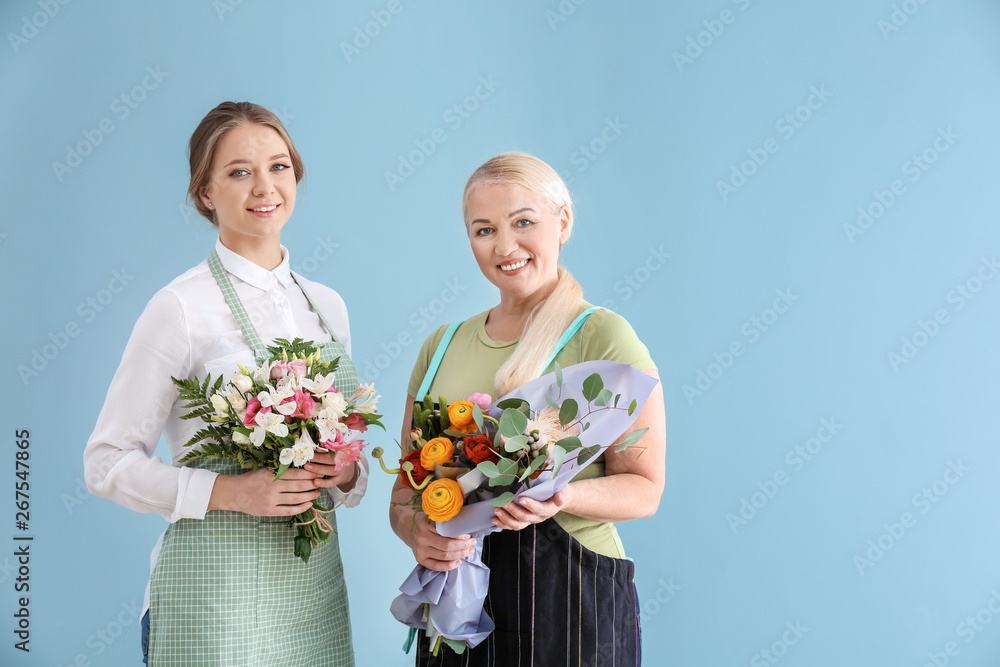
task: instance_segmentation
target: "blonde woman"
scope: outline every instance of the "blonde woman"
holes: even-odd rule
[[[223,102],[203,119],[190,139],[190,197],[199,212],[218,228],[219,237],[208,259],[184,273],[154,295],[135,326],[84,455],[89,490],[137,512],[157,512],[171,523],[155,549],[143,623],[143,648],[150,665],[295,665],[323,667],[354,664],[346,591],[336,533],[304,563],[292,554],[293,528],[287,519],[309,508],[321,493],[355,506],[366,490],[368,468],[364,462],[336,471],[331,458],[319,455],[302,469],[290,468],[277,483],[267,469],[244,474],[234,461],[203,459],[171,466],[153,455],[162,431],[174,462],[186,452],[183,447],[199,425],[196,420],[180,420],[184,411],[170,378],[232,377],[240,363],[251,368],[269,357],[265,347],[276,338],[301,338],[319,343],[324,360],[340,359],[334,387],[350,394],[358,385],[351,360],[347,309],[336,291],[293,274],[280,236],[293,211],[304,165],[279,118],[265,108],[246,102]]]
[[[486,537],[482,557],[492,571],[485,606],[497,629],[477,647],[459,656],[443,644],[437,656],[430,656],[426,639],[421,632],[416,665],[497,666],[561,663],[612,666],[640,664],[641,649],[633,571],[614,523],[653,515],[663,490],[666,440],[662,388],[658,385],[631,429],[650,428],[637,446],[618,453],[610,450],[546,503],[527,499],[496,510],[494,524],[503,530]],[[579,284],[558,262],[560,249],[573,229],[573,207],[568,190],[554,169],[536,157],[512,152],[491,158],[473,173],[464,189],[463,212],[471,249],[484,276],[499,289],[499,304],[463,322],[448,341],[443,326],[425,341],[411,375],[401,441],[408,442],[412,402],[426,393],[457,400],[477,391],[497,397],[548,371],[550,354],[563,367],[593,359],[628,363],[656,378],[658,374],[648,351],[624,318],[584,302]],[[474,541],[469,535],[449,539],[438,534],[423,513],[394,503],[389,511],[392,529],[412,550],[416,561],[432,570],[449,571],[473,552]],[[404,502],[413,491],[396,482],[392,500]],[[562,347],[556,348],[573,325],[581,325]],[[436,351],[444,347],[439,366],[430,367]]]

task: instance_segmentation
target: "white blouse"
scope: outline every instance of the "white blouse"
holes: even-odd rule
[[[199,420],[181,420],[182,409],[171,376],[179,378],[231,377],[239,363],[254,368],[254,356],[205,261],[172,281],[153,296],[135,326],[84,454],[86,483],[91,492],[139,512],[156,512],[172,523],[182,518],[204,519],[217,473],[176,464],[185,452],[183,446],[203,423]],[[277,338],[329,341],[330,337],[290,273],[288,251],[282,246],[282,263],[270,272],[216,243],[216,250],[248,314],[265,345]],[[350,355],[350,339],[347,309],[341,297],[331,288],[299,278]],[[362,456],[354,489],[345,494],[335,487],[330,490],[334,500],[349,507],[357,505],[367,489],[368,461]],[[172,466],[153,455],[162,434],[168,444]]]

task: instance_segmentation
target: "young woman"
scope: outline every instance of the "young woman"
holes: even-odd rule
[[[637,665],[640,661],[639,623],[632,562],[627,559],[613,522],[651,516],[656,511],[664,484],[665,426],[662,388],[658,385],[631,429],[650,428],[637,446],[616,454],[612,448],[546,503],[527,499],[496,510],[494,524],[503,530],[486,537],[482,557],[491,572],[485,607],[497,629],[479,645],[460,656],[444,645],[434,658],[422,633],[416,665],[485,666],[572,664],[611,666]],[[500,290],[500,304],[461,323],[450,342],[443,342],[444,326],[425,341],[411,376],[401,441],[408,442],[412,402],[427,393],[459,401],[473,392],[489,393],[494,399],[553,368],[544,366],[567,328],[581,315],[592,310],[580,329],[554,357],[561,366],[599,359],[628,363],[654,377],[659,377],[648,351],[622,317],[584,302],[579,284],[558,263],[559,251],[572,232],[573,214],[569,191],[552,167],[530,155],[509,152],[492,158],[473,173],[464,189],[463,212],[472,251],[484,276]],[[430,569],[444,571],[458,567],[461,559],[473,553],[474,542],[468,535],[450,539],[439,535],[424,514],[404,505],[392,505],[389,514],[394,531],[411,548],[417,561]],[[396,481],[392,500],[404,502],[413,492]],[[439,366],[430,366],[439,346],[445,347]]]
[[[351,507],[359,502],[367,485],[368,467],[364,461],[335,471],[332,459],[319,456],[302,469],[290,468],[277,483],[267,469],[243,474],[235,462],[208,458],[179,466],[184,444],[199,427],[198,420],[181,420],[182,410],[172,378],[232,377],[240,364],[251,367],[267,358],[266,346],[276,338],[301,338],[322,344],[324,360],[340,359],[335,387],[350,394],[358,386],[350,355],[348,316],[343,300],[333,290],[295,275],[289,270],[289,253],[280,243],[281,232],[294,210],[297,185],[304,173],[301,158],[276,115],[255,104],[224,102],[204,117],[190,139],[190,197],[198,211],[218,228],[219,237],[208,259],[178,277],[154,295],[134,327],[83,458],[89,490],[139,512],[157,512],[172,523],[154,548],[142,646],[151,665],[354,665],[346,591],[336,533],[304,563],[292,554],[293,529],[287,518],[308,509],[322,493]],[[162,433],[168,444],[173,466],[152,455]]]

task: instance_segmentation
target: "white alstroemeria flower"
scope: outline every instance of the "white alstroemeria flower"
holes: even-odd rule
[[[279,457],[279,463],[282,465],[289,465],[293,462],[294,458],[294,454],[292,448],[285,448],[280,451]]]
[[[267,431],[278,437],[284,437],[288,435],[288,429],[284,421],[283,416],[279,414],[258,412],[253,419],[258,425],[254,427],[253,431],[249,437],[251,442],[258,447],[262,445]]]
[[[325,412],[320,416],[330,419],[342,420],[345,417],[348,404],[340,392],[329,392],[323,395],[321,402],[321,411]]]
[[[303,377],[300,382],[301,387],[318,397],[321,397],[332,387],[335,380],[335,373],[330,373],[325,375],[319,374],[313,379]]]
[[[252,380],[266,383],[270,378],[270,367],[267,363],[263,365],[258,367],[253,371],[252,376]]]
[[[288,415],[295,411],[296,405],[294,401],[282,404],[284,400],[294,396],[294,390],[290,391],[286,388],[282,389],[270,388],[259,393],[257,397],[261,404],[261,407],[269,407],[283,415]]]
[[[296,467],[301,467],[308,461],[313,459],[315,451],[315,444],[312,440],[308,430],[304,429],[292,447],[293,463]]]
[[[338,432],[345,434],[350,430],[340,421],[336,419],[326,419],[322,417],[316,420],[316,425],[319,432],[320,442],[335,441]]]
[[[244,412],[247,406],[247,403],[243,395],[235,385],[231,384],[225,387],[224,391],[224,395],[235,412],[240,413]]]
[[[355,408],[358,412],[371,414],[376,413],[378,399],[382,397],[380,396],[375,396],[361,403],[355,404]]]
[[[358,387],[348,400],[348,404],[355,404],[359,401],[364,401],[366,400],[375,394],[374,382],[366,384],[359,384]]]
[[[229,405],[225,398],[217,393],[212,395],[210,399],[212,406],[215,410],[217,412],[224,414],[229,413]]]
[[[253,379],[242,372],[236,372],[233,376],[230,382],[237,390],[243,393],[247,393],[251,391],[253,387]]]
[[[275,389],[276,393],[283,396],[288,396],[293,395],[300,385],[299,378],[295,375],[290,373],[280,380],[278,382]]]
[[[243,445],[251,443],[249,436],[239,431],[233,431],[232,438],[234,443]]]

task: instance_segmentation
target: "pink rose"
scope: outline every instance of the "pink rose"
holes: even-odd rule
[[[303,359],[295,359],[287,363],[287,369],[300,379],[305,376],[307,369],[307,362]]]
[[[367,430],[367,426],[362,416],[358,413],[352,413],[342,420],[345,426],[349,429],[361,432],[365,432]]]
[[[260,412],[267,414],[271,412],[271,407],[269,406],[262,409],[260,400],[256,397],[253,397],[247,404],[246,412],[243,421],[244,425],[248,427],[258,426],[254,418]]]
[[[467,400],[478,405],[484,412],[489,410],[489,408],[492,403],[492,397],[488,394],[475,392],[470,394]]]
[[[273,363],[270,370],[270,378],[276,380],[283,379],[289,371],[288,361],[278,360]]]

